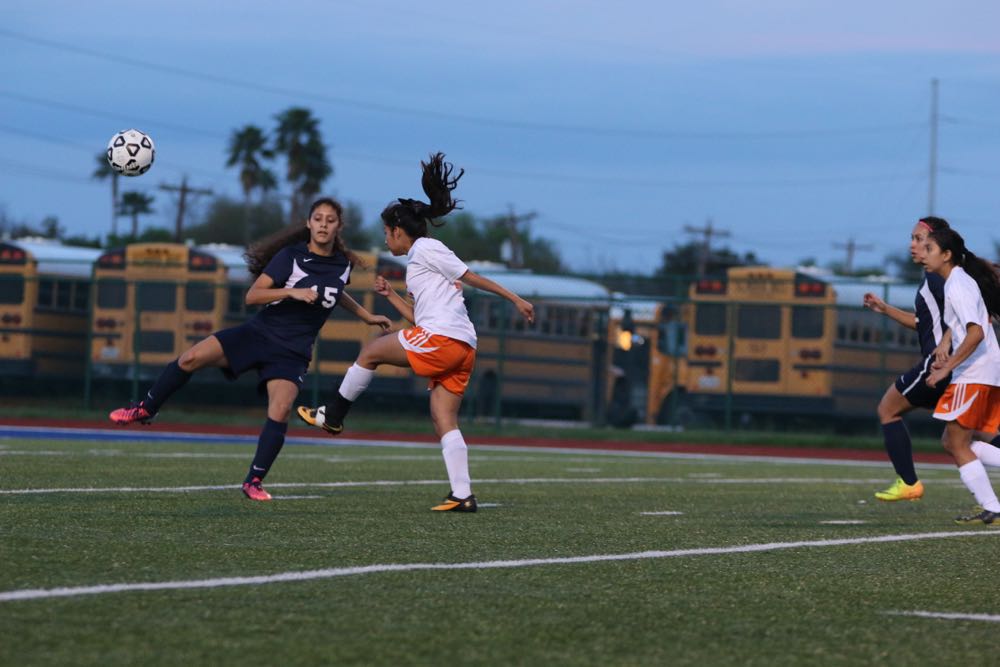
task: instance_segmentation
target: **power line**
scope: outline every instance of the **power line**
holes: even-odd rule
[[[514,129],[610,136],[627,136],[640,138],[687,139],[799,139],[810,136],[838,136],[848,134],[877,134],[915,127],[924,127],[925,123],[917,123],[847,128],[729,132],[714,131],[710,132],[693,131],[681,132],[627,128],[616,128],[521,121],[396,106],[265,84],[131,58],[34,36],[6,29],[0,27],[0,36],[47,48],[108,61],[120,65],[162,72],[178,76],[301,100],[307,99],[369,111],[412,117],[416,116],[479,125]]]
[[[708,261],[711,255],[711,244],[713,237],[725,238],[730,236],[729,230],[721,230],[714,227],[712,219],[708,218],[704,227],[695,227],[688,225],[683,226],[684,232],[689,234],[702,236],[702,240],[700,247],[697,268],[697,276],[704,276],[707,270]]]

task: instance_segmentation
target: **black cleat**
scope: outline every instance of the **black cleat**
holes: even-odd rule
[[[454,496],[450,491],[442,503],[431,508],[434,511],[443,511],[466,512],[473,513],[477,511],[477,502],[475,496],[470,494],[467,498],[461,499]]]
[[[979,512],[964,516],[955,517],[955,523],[963,525],[974,525],[978,524],[997,527],[1000,527],[1000,513],[986,510],[977,507],[972,511],[981,510]]]

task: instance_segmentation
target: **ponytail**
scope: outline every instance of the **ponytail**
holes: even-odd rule
[[[1000,278],[999,267],[977,256],[971,251],[966,248],[964,240],[958,232],[949,228],[932,231],[929,237],[935,241],[942,251],[950,251],[952,255],[952,263],[956,266],[960,266],[977,283],[988,312],[991,317],[1000,319]]]
[[[430,157],[428,162],[421,161],[422,176],[421,181],[422,189],[430,200],[429,204],[419,200],[400,198],[385,208],[381,215],[382,222],[390,228],[400,227],[413,239],[428,236],[427,224],[437,227],[442,226],[445,222],[436,220],[456,209],[460,209],[459,200],[453,199],[452,193],[465,170],[460,168],[459,173],[452,178],[454,168],[452,164],[444,161],[444,153],[438,152]]]

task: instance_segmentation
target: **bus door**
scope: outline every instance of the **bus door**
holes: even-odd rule
[[[791,273],[747,268],[730,272],[730,295],[734,301],[732,357],[732,390],[734,394],[772,396],[789,394],[787,379],[790,371],[788,362],[790,357],[788,341],[789,319],[788,297],[791,292]]]
[[[826,283],[798,274],[795,280],[794,303],[789,309],[790,317],[789,357],[791,368],[788,377],[788,391],[797,396],[828,397],[832,391],[833,342],[836,332],[836,320],[834,307],[835,295]]]
[[[139,362],[144,365],[162,365],[170,362],[182,352],[186,341],[182,340],[183,320],[181,307],[186,273],[187,248],[181,245],[167,244],[134,244],[126,248],[126,276],[130,285],[132,315],[138,314],[137,326],[133,326],[130,337],[139,356]]]
[[[699,280],[692,285],[689,317],[690,329],[688,338],[686,372],[681,376],[683,385],[689,394],[695,395],[699,394],[722,395],[727,391],[727,381],[729,370],[729,322],[731,307],[726,298],[726,280],[721,278]]]
[[[178,333],[179,354],[214,332],[223,328],[228,296],[227,267],[212,254],[188,248],[186,272],[181,289],[182,299],[179,303],[180,326]]]

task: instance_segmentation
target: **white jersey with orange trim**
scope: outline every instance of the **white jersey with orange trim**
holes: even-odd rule
[[[465,305],[462,285],[459,279],[468,271],[468,267],[446,246],[436,239],[422,237],[415,240],[408,253],[408,262],[406,272],[406,288],[414,302],[414,323],[428,332],[462,341],[475,348],[477,343],[477,336]]]
[[[953,369],[951,384],[977,384],[1000,386],[1000,348],[984,301],[978,285],[961,267],[954,267],[945,283],[945,307],[944,316],[945,322],[952,333],[952,350],[957,350],[967,336],[967,328],[969,324],[977,324],[983,329],[984,339],[966,359]]]

